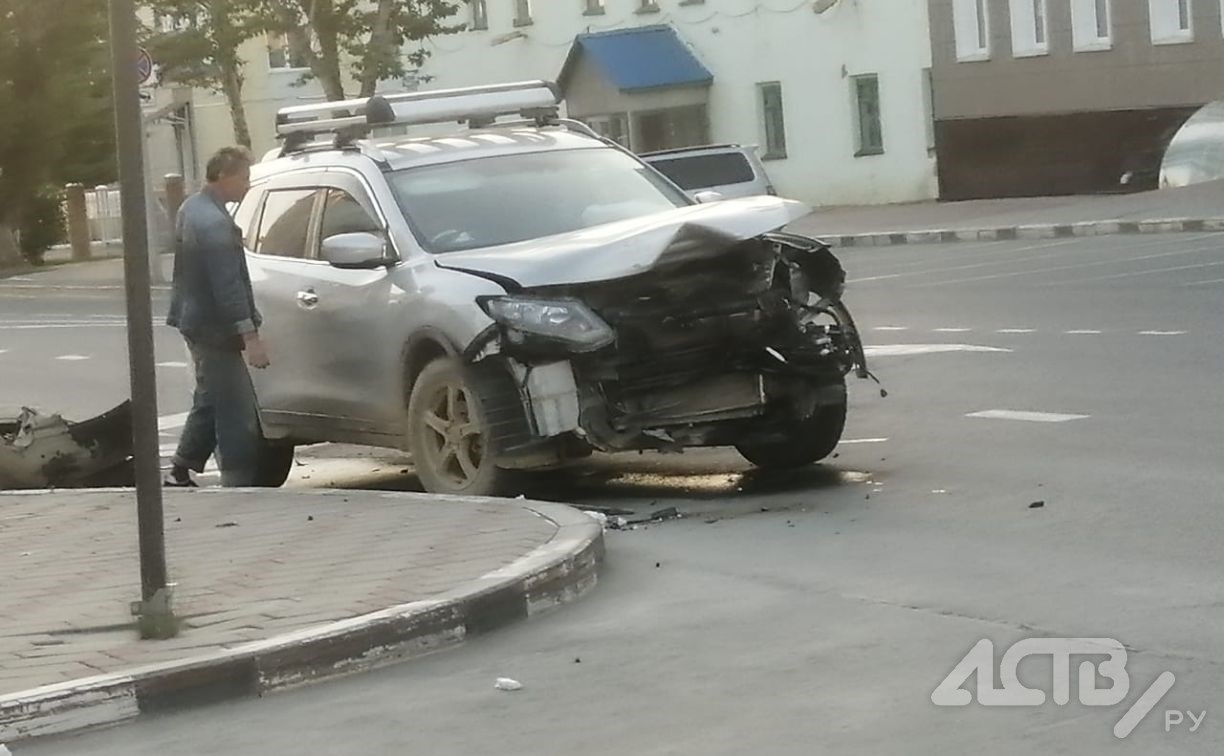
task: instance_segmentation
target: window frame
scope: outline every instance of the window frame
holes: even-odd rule
[[[288,36],[285,32],[266,32],[266,50],[268,70],[272,72],[299,73],[311,70],[309,64],[301,65],[293,65],[293,55]],[[272,56],[273,52],[283,52],[285,65],[277,66],[272,64]],[[283,39],[283,47],[276,50],[273,46],[273,39]]]
[[[992,55],[992,26],[990,16],[991,0],[953,0],[953,28],[956,57],[958,62],[980,62],[990,60]],[[968,44],[970,37],[974,38],[974,46]]]
[[[1193,0],[1148,0],[1150,40],[1153,45],[1165,45],[1186,44],[1194,42],[1195,37],[1194,22],[1194,7]],[[1186,27],[1181,26],[1181,15],[1183,7],[1185,11]],[[1170,19],[1174,22],[1168,25],[1162,22]],[[1157,21],[1159,15],[1161,23]]]
[[[757,83],[757,103],[764,148],[761,154],[761,160],[783,160],[788,158],[784,97],[781,81],[770,81]],[[774,129],[780,138],[778,144],[771,143],[770,134],[771,109],[767,93],[776,91],[776,112],[777,122]]]
[[[886,154],[886,145],[884,137],[882,97],[878,72],[850,76],[850,89],[854,130],[855,158],[877,156]],[[863,119],[863,109],[860,83],[874,82],[875,98],[875,118],[878,134],[878,144],[869,144],[865,138],[865,123]]]
[[[515,15],[513,21],[513,27],[523,27],[533,25],[534,21],[533,18],[534,10],[532,0],[514,0],[515,4]]]
[[[1050,53],[1049,34],[1049,6],[1047,0],[1008,0],[1009,10],[1012,54],[1013,58],[1023,58],[1044,56]]]
[[[583,15],[587,16],[602,15],[606,15],[606,8],[604,0],[584,0],[584,8]]]
[[[1074,52],[1087,52],[1113,50],[1113,0],[1071,0],[1071,12],[1073,47]],[[1104,23],[1107,35],[1101,36],[1099,31],[1102,25],[1099,7],[1103,7],[1105,12]]]
[[[488,13],[487,0],[469,0],[471,18],[469,26],[469,30],[476,31],[481,31],[488,30]]]

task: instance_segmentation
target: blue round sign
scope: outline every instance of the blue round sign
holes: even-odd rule
[[[138,80],[140,84],[145,84],[152,78],[153,74],[154,64],[150,54],[146,49],[140,47],[136,63]]]

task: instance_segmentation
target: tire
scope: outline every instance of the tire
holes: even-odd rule
[[[425,490],[432,493],[475,496],[496,496],[508,489],[510,472],[497,467],[491,416],[498,413],[488,391],[472,372],[465,370],[455,359],[447,357],[434,360],[419,374],[411,392],[408,409],[408,442],[418,476]]]
[[[735,449],[748,461],[761,469],[793,469],[820,461],[833,452],[840,440],[844,428],[847,407],[845,401],[837,404],[820,407],[815,415],[805,420],[794,422],[785,430],[786,438],[781,440],[757,441],[748,441],[737,444]]]
[[[290,444],[271,442],[263,439],[259,449],[254,486],[268,488],[276,488],[282,486],[288,478],[293,465],[295,448]]]

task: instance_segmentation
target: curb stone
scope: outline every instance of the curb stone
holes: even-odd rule
[[[513,502],[554,523],[559,529],[551,540],[510,565],[440,595],[353,618],[167,663],[137,667],[124,672],[81,679],[0,696],[0,744],[129,722],[142,715],[233,699],[257,696],[382,667],[462,644],[467,639],[549,611],[579,598],[595,586],[604,554],[603,529],[594,519],[566,505],[519,501]]]
[[[1136,221],[1106,220],[1059,224],[1035,224],[967,229],[937,229],[900,232],[879,232],[839,235],[817,235],[836,247],[864,247],[914,244],[1027,239],[1051,239],[1126,234],[1144,234],[1224,231],[1224,217],[1200,219],[1183,218]]]

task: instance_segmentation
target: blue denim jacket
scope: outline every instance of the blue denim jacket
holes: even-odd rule
[[[206,189],[184,200],[176,220],[173,284],[167,324],[177,328],[188,340],[209,345],[241,347],[241,335],[255,331],[261,323],[261,316],[256,308],[243,246],[242,234],[221,202]]]

